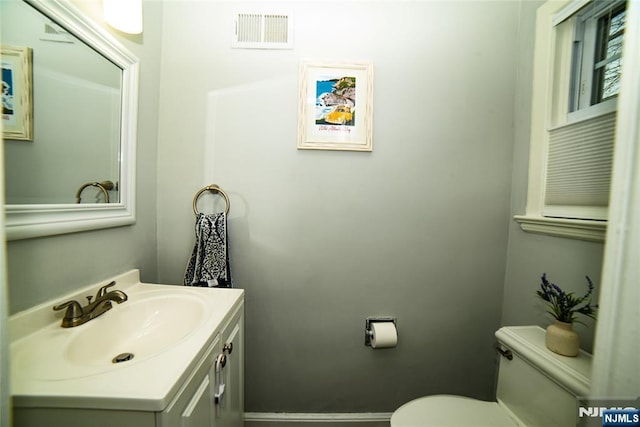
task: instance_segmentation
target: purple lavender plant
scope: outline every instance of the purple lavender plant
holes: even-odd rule
[[[566,293],[558,286],[548,281],[545,272],[542,276],[541,290],[537,290],[536,294],[547,303],[549,310],[547,310],[556,320],[567,323],[571,323],[575,322],[580,323],[577,319],[576,313],[578,313],[594,319],[596,318],[596,313],[597,305],[591,305],[591,297],[594,287],[590,278],[586,276],[588,284],[588,291],[583,297],[576,297],[573,292]]]

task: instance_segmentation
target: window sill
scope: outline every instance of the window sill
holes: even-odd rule
[[[617,96],[613,98],[592,106],[586,107],[576,111],[568,113],[566,123],[553,127],[556,128],[562,128],[570,125],[600,117],[608,114],[617,112]]]
[[[576,239],[604,243],[606,235],[607,221],[584,220],[521,215],[517,215],[513,217],[519,224],[523,231],[560,237]]]

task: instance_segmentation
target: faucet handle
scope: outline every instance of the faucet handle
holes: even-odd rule
[[[99,288],[99,289],[96,296],[96,300],[101,297],[107,294],[107,289],[111,287],[115,286],[116,282],[117,281],[113,281],[108,284]]]
[[[72,300],[53,307],[54,310],[57,311],[67,308],[61,324],[62,328],[67,328],[77,326],[85,322],[86,321],[86,317],[82,307],[77,301]]]
[[[76,319],[81,317],[84,313],[81,305],[75,300],[72,300],[53,307],[53,311],[58,311],[66,308],[65,319]]]

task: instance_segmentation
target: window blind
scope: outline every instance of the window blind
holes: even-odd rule
[[[543,211],[544,216],[556,217],[607,220],[607,215],[615,134],[616,114],[614,112],[587,120],[559,127],[550,131],[545,186],[545,205]]]

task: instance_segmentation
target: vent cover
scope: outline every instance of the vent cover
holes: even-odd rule
[[[43,32],[40,37],[40,40],[47,41],[59,42],[68,43],[74,43],[73,36],[67,31],[63,28],[57,25],[52,22],[45,22],[44,25]]]
[[[238,13],[236,17],[235,33],[232,47],[237,48],[262,49],[293,49],[293,20],[291,14],[281,13]]]

